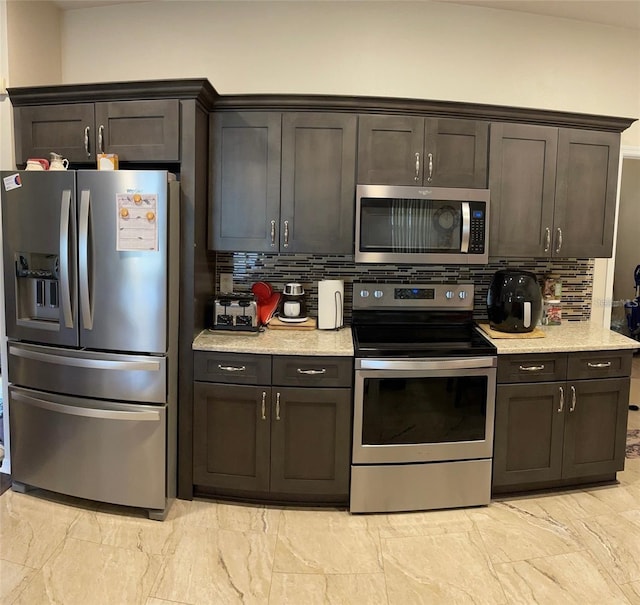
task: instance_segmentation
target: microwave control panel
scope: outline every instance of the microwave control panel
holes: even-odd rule
[[[485,247],[485,204],[478,204],[470,203],[470,215],[471,213],[470,224],[469,253],[476,254],[480,254],[484,253]]]

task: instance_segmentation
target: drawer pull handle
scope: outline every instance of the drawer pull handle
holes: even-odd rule
[[[609,361],[607,362],[601,362],[595,363],[589,362],[587,363],[588,367],[593,368],[601,369],[603,368],[607,368],[611,367],[611,362]]]
[[[264,390],[262,394],[261,409],[261,418],[262,420],[266,420],[266,393]]]
[[[221,370],[231,372],[238,372],[245,371],[247,367],[243,366],[224,366],[220,364],[218,364],[218,368]]]
[[[297,368],[297,373],[305,375],[321,375],[326,373],[326,369],[309,369],[305,370],[300,368]]]
[[[576,392],[575,386],[571,386],[572,398],[571,406],[569,411],[572,412],[575,410],[577,401]]]
[[[560,395],[560,402],[559,406],[558,413],[561,413],[563,411],[564,407],[564,389],[563,387],[559,387]]]
[[[532,366],[524,366],[520,365],[519,368],[522,371],[543,371],[545,367],[543,363],[542,365]]]
[[[281,395],[278,391],[276,398],[276,420],[279,421],[281,420],[280,413],[280,399]]]

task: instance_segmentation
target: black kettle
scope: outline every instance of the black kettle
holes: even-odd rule
[[[506,269],[495,272],[487,296],[487,311],[491,328],[498,331],[513,333],[524,333],[533,331],[540,319],[542,312],[542,296],[541,289],[535,274],[528,271],[512,269]]]

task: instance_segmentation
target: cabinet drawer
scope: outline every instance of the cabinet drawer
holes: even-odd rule
[[[506,383],[543,382],[565,380],[567,368],[567,354],[527,354],[525,355],[514,355],[498,356],[498,364],[497,379],[498,383]]]
[[[305,386],[328,387],[351,387],[353,377],[353,359],[348,357],[298,356],[273,356],[273,384],[280,386]]]
[[[267,355],[260,355],[195,351],[194,356],[194,380],[222,383],[269,385],[271,381],[271,357]]]
[[[568,358],[568,380],[596,378],[628,377],[631,373],[633,351],[629,350],[619,350],[617,351],[598,351],[570,354]]]

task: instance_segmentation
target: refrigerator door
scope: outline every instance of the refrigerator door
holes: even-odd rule
[[[78,204],[78,274],[80,346],[92,349],[163,354],[167,351],[168,313],[168,173],[164,171],[78,171],[77,176]],[[171,225],[171,229],[179,229],[179,225]]]
[[[153,509],[164,509],[166,502],[165,445],[166,406],[146,406],[68,397],[10,386],[9,395],[11,410],[10,424],[12,451],[12,480],[18,483],[92,500]]]
[[[75,239],[76,230],[75,173],[62,171],[49,172],[7,171],[1,173],[3,256],[5,284],[5,304],[7,336],[11,338],[68,346],[78,346],[76,270],[77,262]]]
[[[13,342],[9,341],[8,346],[8,370],[9,380],[12,384],[70,395],[125,401],[151,403],[165,403],[167,399],[167,360],[165,356],[131,355],[77,350]]]

